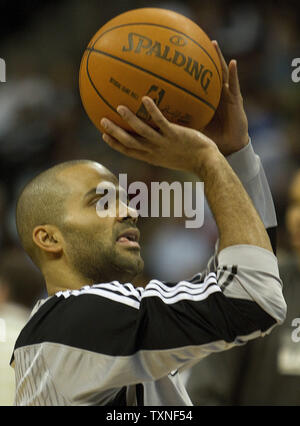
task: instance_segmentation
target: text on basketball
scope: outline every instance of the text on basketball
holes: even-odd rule
[[[189,56],[184,55],[183,53],[169,45],[162,45],[159,41],[155,41],[143,35],[131,32],[128,35],[128,46],[122,46],[122,52],[133,52],[137,54],[145,54],[149,56],[153,55],[161,59],[171,63],[178,67],[184,67],[183,70],[191,76],[194,80],[199,82],[203,90],[207,92],[210,83],[213,76],[213,72],[197,61]]]

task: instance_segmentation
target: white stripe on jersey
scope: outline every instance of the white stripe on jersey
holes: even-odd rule
[[[210,273],[205,279],[203,282],[199,283],[191,283],[187,281],[181,281],[177,284],[176,285],[171,287],[164,284],[164,283],[154,279],[150,281],[145,290],[149,290],[148,289],[153,287],[154,284],[155,288],[160,287],[162,293],[167,292],[168,294],[175,293],[184,289],[187,289],[183,291],[185,291],[189,293],[196,293],[200,291],[198,290],[204,290],[208,285],[213,283],[217,284],[217,280],[216,275],[215,273]]]
[[[58,297],[63,296],[67,298],[71,296],[79,296],[85,294],[92,294],[104,297],[118,302],[123,303],[134,308],[139,309],[141,294],[137,291],[136,291],[132,285],[126,287],[118,282],[115,281],[110,283],[97,284],[92,286],[85,286],[78,290],[73,290],[61,291],[55,294]]]
[[[205,299],[212,293],[222,291],[218,285],[215,273],[210,273],[202,283],[194,284],[187,281],[181,281],[174,286],[170,287],[158,280],[151,280],[148,284],[145,289],[140,287],[137,290],[133,285],[128,283],[124,285],[116,281],[109,283],[98,284],[91,286],[86,286],[78,290],[60,292],[56,293],[57,298],[62,295],[66,298],[73,296],[78,296],[86,294],[91,294],[101,296],[114,301],[125,304],[139,310],[141,299],[147,297],[159,297],[164,303],[169,304],[175,303],[182,300],[200,301]]]
[[[191,294],[186,292],[184,293],[177,294],[176,296],[169,298],[165,298],[161,292],[162,291],[156,290],[145,290],[144,294],[143,294],[142,298],[149,297],[158,297],[166,304],[171,304],[184,300],[198,301],[206,299],[210,294],[217,292],[222,292],[219,286],[215,284],[210,284],[207,289],[203,292],[196,294]]]
[[[101,289],[106,290],[116,291],[123,294],[125,296],[130,296],[135,297],[139,302],[141,297],[140,293],[135,290],[133,286],[131,288],[127,286],[121,284],[118,282],[114,281],[109,283],[97,284],[90,287],[92,289]]]
[[[99,296],[100,296],[125,304],[134,308],[139,309],[140,305],[140,302],[135,299],[132,298],[127,296],[123,296],[119,294],[114,293],[110,291],[105,291],[105,289],[100,289],[91,287],[90,289],[81,291],[79,295],[86,294],[93,294]]]

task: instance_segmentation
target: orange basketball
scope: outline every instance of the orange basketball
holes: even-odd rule
[[[125,105],[146,122],[153,125],[141,101],[143,96],[147,95],[153,98],[167,119],[178,124],[201,130],[207,125],[214,115],[220,99],[222,83],[222,75],[219,57],[211,41],[201,28],[188,18],[172,11],[158,8],[141,8],[122,13],[105,24],[94,36],[87,47],[82,58],[79,76],[80,95],[85,109],[92,122],[102,132],[100,121],[105,116],[125,129],[131,130],[116,111],[118,105]]]

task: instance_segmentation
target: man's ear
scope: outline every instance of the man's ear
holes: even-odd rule
[[[62,242],[62,238],[61,234],[55,226],[49,225],[39,225],[34,228],[32,236],[34,242],[39,248],[45,252],[49,253],[58,254],[62,251],[63,247]]]

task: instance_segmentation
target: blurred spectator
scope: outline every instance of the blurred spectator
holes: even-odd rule
[[[44,287],[42,277],[37,270],[22,251],[13,249],[7,252],[1,260],[0,265],[0,406],[12,405],[14,400],[15,384],[15,378],[13,369],[9,364],[15,343],[18,336],[28,319],[32,308],[36,301],[41,298]]]
[[[240,2],[231,5],[223,16],[226,18],[216,31],[216,36],[218,40],[222,40],[224,54],[228,55],[231,57],[236,57],[251,52],[255,49],[259,48],[259,44],[261,41],[263,33],[263,20],[260,12],[256,5],[251,2]]]
[[[191,369],[187,383],[187,389],[191,398],[195,405],[300,405],[300,306],[299,302],[300,298],[300,169],[292,181],[289,192],[289,201],[286,218],[286,222],[291,244],[292,252],[281,259],[280,271],[284,286],[283,291],[287,304],[287,315],[285,323],[273,331],[270,335],[229,351],[209,356]]]
[[[19,176],[29,171],[37,169],[50,161],[59,139],[58,131],[64,123],[64,134],[68,124],[67,118],[74,103],[72,96],[67,90],[59,89],[50,81],[37,75],[26,78],[18,79],[11,79],[1,88],[0,107],[0,179],[3,179],[10,188]]]
[[[297,166],[296,160],[291,151],[289,144],[289,135],[286,130],[286,126],[284,118],[272,104],[272,95],[262,96],[256,90],[254,93],[248,94],[245,100],[246,110],[249,123],[249,133],[251,136],[253,145],[255,152],[259,155],[264,166],[276,207],[278,217],[281,218],[284,210],[286,188]]]

